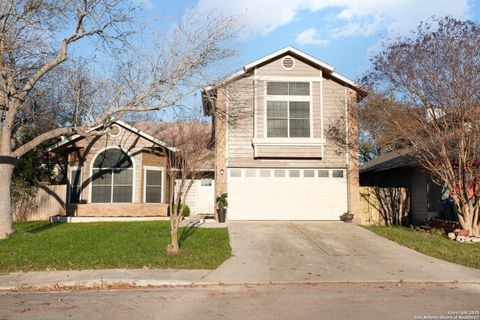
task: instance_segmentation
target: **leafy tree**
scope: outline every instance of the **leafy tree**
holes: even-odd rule
[[[480,207],[479,160],[480,150],[480,26],[474,22],[459,20],[449,17],[422,22],[417,30],[407,37],[400,37],[384,45],[383,50],[372,58],[373,66],[363,80],[370,93],[364,102],[361,112],[364,126],[374,139],[376,144],[383,152],[400,149],[415,158],[422,167],[430,172],[437,181],[446,187],[454,203],[459,221],[464,229],[470,230],[472,235],[480,236]]]

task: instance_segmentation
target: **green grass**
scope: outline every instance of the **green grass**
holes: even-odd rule
[[[432,232],[422,231],[404,227],[386,227],[373,226],[365,228],[402,245],[420,252],[427,255],[447,261],[475,268],[480,268],[480,243],[461,243],[448,239],[444,233],[437,230]]]
[[[114,222],[67,224],[51,224],[47,222],[23,222],[15,224],[16,233],[8,238],[0,242],[0,271],[4,272],[54,269],[59,270],[99,269],[116,268],[165,268],[188,269],[214,269],[231,256],[231,251],[227,228],[209,229],[204,228],[190,229],[187,236],[181,243],[181,253],[177,255],[167,255],[164,250],[169,242],[170,230],[168,221],[154,221],[150,222]]]

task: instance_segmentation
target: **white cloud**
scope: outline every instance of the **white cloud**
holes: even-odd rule
[[[310,44],[317,45],[324,45],[328,44],[329,41],[324,39],[319,39],[317,34],[317,30],[314,28],[310,28],[303,31],[297,36],[296,41],[299,45],[306,45]]]
[[[195,9],[206,14],[215,11],[230,15],[239,16],[249,34],[254,33],[266,35],[278,28],[288,24],[298,17],[300,12],[307,11],[314,13],[327,9],[338,9],[339,13],[334,16],[334,27],[326,32],[333,37],[362,36],[368,36],[378,31],[386,31],[390,33],[404,33],[416,27],[420,21],[428,18],[433,15],[440,16],[449,15],[455,17],[465,17],[468,13],[468,0],[432,0],[428,1],[408,0],[366,0],[362,1],[354,0],[226,0],[199,0]]]
[[[330,31],[331,36],[334,38],[340,37],[357,36],[363,36],[367,37],[372,35],[376,32],[382,30],[384,25],[387,23],[383,17],[375,15],[374,16],[362,18],[358,18],[346,19],[350,21],[338,27],[332,28]]]

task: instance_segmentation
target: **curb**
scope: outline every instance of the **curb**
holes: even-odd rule
[[[10,292],[47,291],[51,292],[60,291],[103,290],[131,289],[178,288],[199,288],[219,286],[225,287],[236,286],[254,286],[277,285],[341,285],[384,284],[394,284],[398,286],[417,284],[476,284],[480,285],[480,280],[476,281],[448,280],[381,280],[375,281],[371,280],[363,281],[270,281],[238,282],[197,282],[174,280],[164,281],[166,280],[126,279],[102,279],[98,280],[93,280],[77,281],[73,280],[67,281],[60,281],[53,283],[41,283],[32,285],[8,286],[0,286],[0,293]]]

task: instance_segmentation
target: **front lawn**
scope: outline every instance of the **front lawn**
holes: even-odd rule
[[[231,256],[231,251],[227,228],[211,229],[201,228],[185,230],[184,234],[185,238],[181,243],[181,252],[178,256],[167,255],[164,250],[169,241],[170,230],[168,221],[153,221],[149,222],[113,222],[66,224],[51,224],[47,222],[25,222],[15,223],[16,233],[7,239],[0,242],[0,272],[43,270],[64,270],[126,268],[167,268],[190,269],[214,269]]]
[[[451,262],[475,268],[480,268],[480,243],[462,243],[448,239],[442,232],[431,232],[433,233],[402,227],[387,227],[371,226],[365,228],[402,245],[430,256]]]

